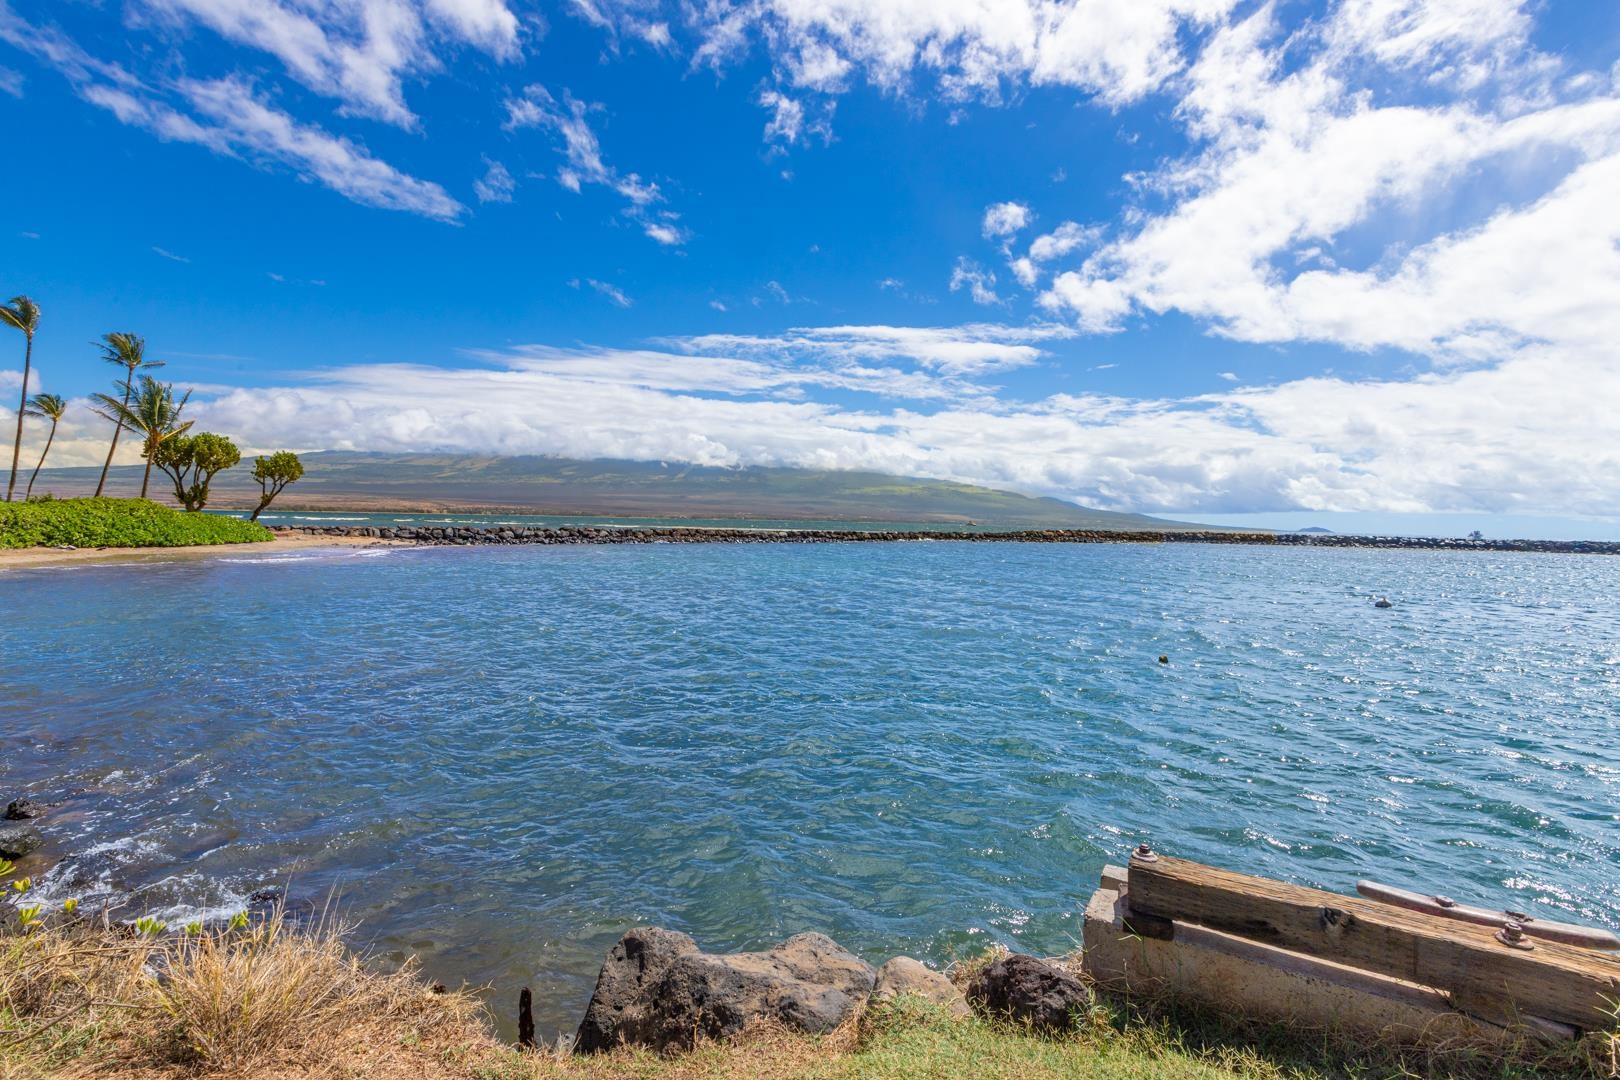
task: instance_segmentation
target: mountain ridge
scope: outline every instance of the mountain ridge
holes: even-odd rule
[[[307,475],[279,498],[276,510],[353,510],[442,511],[697,518],[841,520],[883,522],[960,523],[1125,530],[1211,528],[1146,515],[1089,508],[1054,498],[1033,496],[952,481],[861,471],[813,470],[763,466],[739,468],[528,456],[322,451],[303,455]],[[258,488],[247,462],[216,477],[210,509],[242,509],[256,504]],[[90,494],[101,471],[96,467],[44,469],[38,487],[61,496]],[[117,466],[109,476],[108,494],[129,495],[138,492],[143,466]],[[167,502],[166,478],[153,475],[153,496]]]

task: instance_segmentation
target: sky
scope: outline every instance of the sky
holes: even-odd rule
[[[92,344],[109,329],[141,333],[164,378],[193,391],[186,415],[252,449],[438,451],[862,469],[957,479],[1106,507],[1220,522],[1418,532],[1620,537],[1620,3],[1489,0],[743,0],[0,0],[0,115],[6,130],[0,295],[30,294],[43,310],[31,387],[74,399],[51,452],[54,465],[100,463],[110,427],[83,400],[116,376]],[[22,335],[0,336],[0,426],[10,430],[22,380]],[[36,458],[46,430],[32,424],[23,461]]]

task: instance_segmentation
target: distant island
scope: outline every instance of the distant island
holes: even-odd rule
[[[533,456],[510,457],[434,454],[392,454],[330,451],[304,454],[305,476],[277,504],[277,510],[442,511],[656,517],[938,523],[1003,527],[1138,531],[1222,531],[1215,527],[1084,507],[1053,498],[1040,498],[963,483],[862,472],[759,467],[727,468],[610,460],[591,461]],[[251,509],[259,499],[259,486],[245,467],[222,471],[214,481],[209,509]],[[40,486],[61,496],[89,494],[95,487],[100,468],[56,468],[41,473]],[[108,494],[133,494],[140,488],[140,466],[112,468],[108,481]]]

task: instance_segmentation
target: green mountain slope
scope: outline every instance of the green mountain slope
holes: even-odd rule
[[[305,455],[306,477],[284,494],[276,509],[496,510],[547,513],[708,518],[800,519],[926,522],[974,522],[985,525],[1112,529],[1204,528],[1147,516],[1090,509],[1052,498],[1037,498],[972,485],[872,473],[769,468],[732,469],[624,461],[587,461],[539,457],[324,452]],[[211,508],[251,507],[258,492],[246,466],[219,475]],[[36,487],[63,496],[88,494],[94,487],[99,469],[46,469]],[[108,494],[129,495],[139,490],[140,467],[115,467]],[[154,476],[153,494],[163,497]]]

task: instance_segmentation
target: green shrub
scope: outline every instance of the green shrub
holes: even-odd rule
[[[144,499],[83,498],[37,502],[0,504],[0,548],[71,545],[75,547],[158,547],[207,545],[269,541],[274,536],[264,527],[232,518],[178,511]]]

